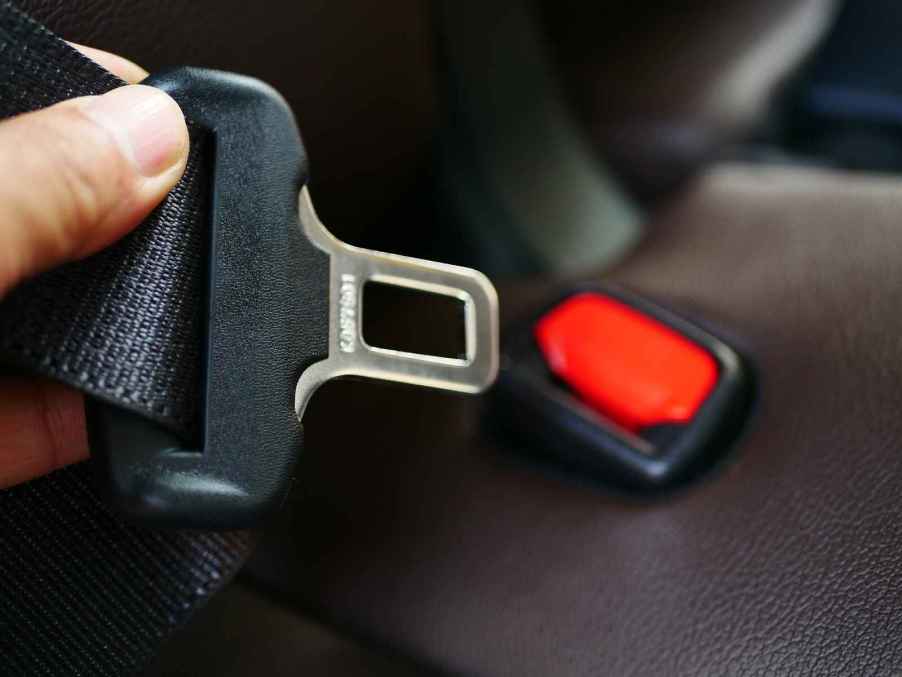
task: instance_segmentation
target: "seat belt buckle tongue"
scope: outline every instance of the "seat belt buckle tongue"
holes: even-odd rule
[[[301,443],[300,420],[312,395],[321,384],[336,377],[355,376],[478,394],[494,381],[498,368],[498,298],[489,280],[476,270],[366,250],[343,243],[332,235],[316,216],[306,184],[306,157],[292,112],[278,93],[258,80],[228,73],[186,67],[151,76],[145,83],[164,89],[178,101],[187,117],[212,136],[208,283],[200,439],[192,446],[148,418],[94,399],[86,407],[91,453],[99,460],[114,504],[129,517],[152,526],[227,529],[253,527],[285,498]],[[464,307],[465,353],[457,359],[368,346],[363,336],[363,288],[370,281],[456,298]]]
[[[300,420],[312,394],[319,385],[329,379],[344,376],[359,376],[473,394],[481,392],[494,380],[498,369],[498,341],[497,298],[494,288],[486,277],[477,271],[467,268],[367,250],[349,245],[333,237],[317,217],[306,185],[300,192],[299,211],[302,228],[308,239],[330,256],[330,309],[329,356],[303,372],[296,387],[295,410]],[[371,346],[362,337],[362,289],[368,281],[457,298],[463,305],[465,348],[463,356],[456,358],[420,354]]]

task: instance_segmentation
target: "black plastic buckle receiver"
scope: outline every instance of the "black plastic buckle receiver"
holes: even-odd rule
[[[237,528],[253,524],[285,497],[302,434],[290,397],[302,370],[328,355],[329,256],[303,237],[298,215],[298,193],[306,178],[306,157],[292,112],[279,94],[261,81],[228,73],[186,68],[152,76],[145,83],[164,89],[178,101],[187,117],[209,131],[213,142],[207,305],[201,447],[187,449],[176,436],[142,417],[98,401],[90,401],[87,414],[91,448],[108,473],[114,503],[129,516],[151,524],[203,528]]]
[[[578,472],[628,489],[648,492],[673,486],[694,475],[735,435],[745,416],[750,397],[750,381],[747,366],[733,349],[708,332],[663,308],[625,290],[608,286],[583,286],[559,297],[527,322],[511,331],[502,349],[502,366],[493,401],[493,419],[531,451],[546,460],[553,459]],[[566,299],[581,292],[592,292],[613,298],[664,324],[703,348],[714,358],[719,373],[716,384],[689,423],[675,428],[667,427],[638,434],[627,431],[583,403],[552,375],[534,338],[533,328],[537,319]]]

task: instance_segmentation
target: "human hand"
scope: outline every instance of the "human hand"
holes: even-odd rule
[[[64,262],[83,258],[114,242],[142,221],[176,183],[184,171],[189,143],[184,119],[178,105],[165,93],[149,87],[131,84],[100,96],[78,98],[0,122],[0,298],[24,279]],[[88,457],[83,398],[78,392],[47,380],[0,377],[0,490]],[[138,83],[148,74],[139,67],[115,55],[85,47],[76,47],[128,83]]]

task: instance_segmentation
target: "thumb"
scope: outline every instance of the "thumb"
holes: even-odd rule
[[[178,181],[185,167],[189,140],[180,107],[164,92],[144,85],[130,85],[99,96],[74,99],[0,123],[0,296],[23,279],[54,265],[86,256],[113,242],[139,223]]]

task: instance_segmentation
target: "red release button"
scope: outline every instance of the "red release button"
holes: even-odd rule
[[[625,428],[634,431],[654,425],[689,422],[716,384],[718,373],[717,363],[708,352],[665,325],[612,298],[592,293],[582,293],[569,298],[540,319],[535,328],[535,335],[549,368],[592,407]]]

